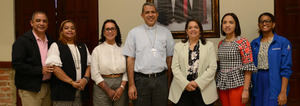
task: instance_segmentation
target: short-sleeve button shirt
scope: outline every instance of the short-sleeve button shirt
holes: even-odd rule
[[[134,69],[135,72],[140,72],[145,74],[156,73],[160,72],[167,68],[166,59],[167,56],[171,56],[173,55],[174,45],[174,41],[171,32],[166,28],[160,25],[156,24],[152,27],[150,27],[145,24],[136,27],[131,30],[128,34],[123,50],[123,55],[135,58],[135,62]],[[155,49],[155,53],[153,53],[153,49]]]

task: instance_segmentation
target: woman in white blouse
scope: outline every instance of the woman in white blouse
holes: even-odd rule
[[[95,82],[93,94],[93,100],[94,106],[126,106],[128,105],[128,101],[127,90],[125,90],[125,88],[128,78],[127,80],[126,65],[126,60],[124,56],[122,55],[121,50],[122,52],[121,43],[121,37],[120,30],[116,22],[115,21],[110,19],[105,21],[102,27],[100,43],[93,51],[92,53],[91,72],[91,77]]]
[[[49,65],[54,66],[53,76],[51,79],[51,95],[53,102],[53,106],[81,106],[82,104],[81,99],[88,99],[88,92],[86,86],[88,82],[90,75],[90,55],[88,49],[84,43],[78,43],[76,39],[76,28],[74,22],[69,20],[66,20],[61,23],[59,34],[60,36],[57,42],[52,44],[49,50],[47,55],[46,64]]]

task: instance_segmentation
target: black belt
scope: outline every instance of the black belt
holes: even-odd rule
[[[149,78],[155,78],[160,76],[166,73],[166,70],[163,70],[162,72],[147,74],[146,74],[139,72],[135,72],[134,71],[135,75],[137,75]]]
[[[42,83],[50,83],[50,79],[48,80],[42,80]]]
[[[269,71],[269,69],[258,69],[258,71]]]

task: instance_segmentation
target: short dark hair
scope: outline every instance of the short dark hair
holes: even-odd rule
[[[241,34],[241,30],[239,21],[237,16],[233,13],[227,13],[222,17],[221,24],[221,34],[224,36],[226,36],[226,34],[223,30],[223,19],[227,16],[232,16],[236,24],[235,31],[234,31],[236,36],[240,36]]]
[[[188,24],[191,22],[196,22],[198,24],[200,32],[200,39],[202,44],[205,45],[206,43],[206,39],[202,36],[204,35],[203,28],[202,24],[197,20],[195,19],[190,18],[192,19],[188,19],[185,25],[185,34],[186,38],[181,41],[184,43],[186,43],[188,40],[188,36],[186,32],[186,31],[188,28]]]
[[[120,29],[118,25],[115,20],[111,19],[107,19],[103,24],[102,26],[101,35],[101,39],[99,40],[99,44],[103,44],[101,43],[105,42],[106,39],[104,35],[105,27],[105,25],[109,22],[113,23],[115,25],[117,33],[115,40],[115,41],[118,47],[119,45],[119,48],[122,44],[121,35]]]
[[[44,14],[46,17],[48,21],[48,18],[46,14],[46,12],[42,11],[34,11],[31,18],[31,21],[33,21],[36,14]]]
[[[157,10],[155,4],[151,2],[145,2],[142,7],[142,14],[144,11],[144,7],[147,6],[153,6],[154,7],[156,12],[157,12]]]
[[[260,18],[263,16],[267,16],[270,17],[272,22],[275,22],[275,16],[272,14],[268,12],[263,12],[265,13],[260,14],[258,18],[258,24],[260,22]],[[259,34],[262,35],[262,32],[259,28]],[[273,27],[272,32],[275,33],[275,28],[274,29]]]

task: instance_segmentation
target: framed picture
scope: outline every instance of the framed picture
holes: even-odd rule
[[[172,33],[174,38],[176,39],[180,39],[185,38],[184,30],[186,22],[187,19],[192,18],[197,20],[202,23],[203,28],[204,32],[204,37],[209,38],[218,38],[220,37],[219,33],[219,0],[147,0],[145,1],[154,3],[157,8],[158,13],[159,11],[158,23],[168,28]]]

